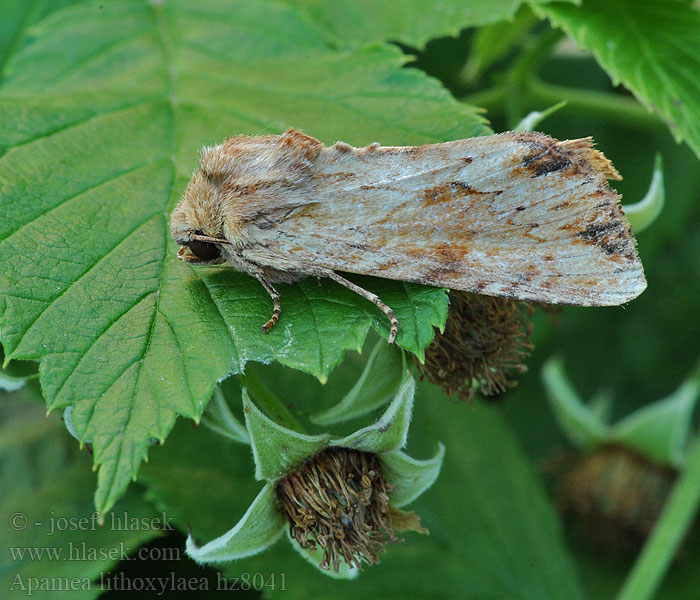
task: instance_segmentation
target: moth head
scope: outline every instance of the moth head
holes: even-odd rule
[[[215,188],[200,169],[194,174],[187,187],[183,197],[174,210],[171,216],[170,225],[172,237],[181,247],[178,253],[178,257],[187,262],[198,264],[219,264],[225,260],[222,254],[222,245],[228,245],[229,241],[223,237],[222,230],[221,209]]]

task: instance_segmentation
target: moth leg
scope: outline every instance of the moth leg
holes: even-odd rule
[[[260,273],[255,273],[254,275],[266,290],[272,299],[273,305],[273,312],[270,318],[261,328],[262,333],[267,333],[278,323],[281,313],[280,294],[264,276]]]
[[[394,342],[397,334],[399,323],[394,314],[393,310],[387,305],[377,296],[332,271],[328,271],[325,275],[329,278],[333,280],[375,304],[389,319],[391,323],[390,334],[388,340],[389,344]]]

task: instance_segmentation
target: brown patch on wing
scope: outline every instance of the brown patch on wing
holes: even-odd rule
[[[558,210],[567,208],[571,205],[571,201],[567,200],[556,205],[551,209],[554,210]]]
[[[441,286],[444,281],[450,278],[452,271],[449,269],[438,265],[428,270],[425,274],[418,278],[416,282],[421,284],[435,286]]]
[[[424,204],[427,206],[444,203],[451,201],[453,197],[449,188],[449,184],[442,184],[426,189],[423,194]]]
[[[463,266],[465,262],[465,258],[472,250],[471,245],[465,244],[444,243],[435,247],[432,251],[443,264],[445,266],[453,270],[457,266]],[[464,242],[464,238],[460,241]]]
[[[427,189],[423,193],[423,201],[425,206],[429,206],[449,202],[456,198],[474,195],[497,195],[502,193],[502,190],[490,191],[480,191],[463,181],[452,181],[452,182],[440,184]]]
[[[380,271],[385,271],[391,269],[395,267],[399,264],[399,260],[391,259],[382,263],[381,263],[377,266],[377,270]]]
[[[396,206],[387,212],[382,218],[377,221],[377,225],[382,225],[388,223],[396,213],[405,209],[406,204],[403,203]]]
[[[536,235],[532,232],[536,230],[540,227],[539,223],[534,222],[527,225],[528,229],[524,234],[527,237],[539,242],[543,242],[548,241],[546,237]]]
[[[446,286],[454,277],[456,273],[462,272],[470,266],[471,262],[468,258],[469,254],[473,251],[473,247],[462,238],[459,243],[442,243],[432,247],[408,248],[402,251],[408,259],[414,259],[425,264],[425,258],[429,260],[430,267],[415,279],[418,283],[430,285]]]

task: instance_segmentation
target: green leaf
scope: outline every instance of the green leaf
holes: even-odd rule
[[[29,586],[37,587],[44,581],[75,581],[75,588],[69,592],[70,598],[97,598],[102,592],[98,578],[145,542],[163,534],[161,530],[149,526],[159,520],[152,508],[135,494],[127,494],[119,503],[113,513],[103,514],[104,525],[100,525],[99,516],[94,510],[91,491],[94,484],[87,453],[77,454],[77,445],[69,436],[57,414],[46,419],[42,405],[16,401],[16,394],[0,401],[0,512],[4,517],[0,522],[0,539],[5,540],[5,546],[0,554],[0,586],[6,596],[22,595],[40,599],[56,598],[56,589],[35,589],[29,594]],[[140,526],[125,525],[125,514],[131,520]]]
[[[445,452],[444,444],[439,444],[437,453],[434,457],[426,460],[417,460],[400,451],[395,451],[382,454],[380,458],[384,468],[384,473],[388,480],[394,487],[390,494],[391,502],[395,507],[401,507],[410,503],[431,487],[439,475]]]
[[[542,368],[542,380],[546,390],[550,405],[563,431],[574,446],[584,449],[593,448],[608,439],[610,428],[601,418],[599,414],[588,407],[582,400],[566,376],[562,360],[558,358],[550,358]]]
[[[700,78],[696,77],[700,69],[700,13],[692,3],[672,1],[660,2],[656,0],[585,0],[579,8],[559,3],[538,7],[539,11],[550,18],[553,24],[562,28],[584,48],[592,51],[598,62],[609,74],[615,85],[622,83],[647,107],[654,110],[666,121],[677,140],[685,140],[700,157]]]
[[[261,412],[248,397],[247,391],[243,389],[243,401],[245,417],[256,467],[255,475],[257,479],[275,480],[289,473],[327,445],[330,439],[330,435],[326,434],[311,436],[296,432],[277,424]]]
[[[312,422],[321,425],[326,425],[340,423],[362,416],[384,405],[393,399],[402,380],[403,364],[403,355],[394,345],[388,345],[383,339],[377,342],[368,358],[364,369],[359,378],[344,398],[332,407],[311,417]]]
[[[187,531],[189,523],[195,540],[210,540],[216,538],[236,524],[262,490],[260,482],[254,479],[254,466],[249,446],[231,441],[204,427],[196,428],[181,420],[176,425],[166,445],[156,446],[149,452],[149,461],[141,468],[140,479],[146,486],[146,498],[173,517],[182,531]]]
[[[527,33],[538,20],[530,9],[524,3],[512,19],[501,21],[476,29],[470,41],[469,52],[461,74],[462,78],[468,82],[473,82],[486,70],[513,50],[514,47],[522,42]]]
[[[0,503],[23,490],[30,490],[41,485],[43,481],[52,477],[54,472],[65,469],[68,465],[67,447],[70,440],[57,414],[47,418],[41,405],[23,396],[27,388],[12,394],[0,393]],[[72,450],[77,450],[74,444]]]
[[[81,0],[4,0],[0,5],[0,78],[6,62],[13,51],[20,47],[27,33],[29,27],[35,22],[43,18],[50,13],[75,3]]]
[[[358,449],[367,452],[378,454],[397,450],[405,445],[411,418],[415,389],[415,381],[409,370],[404,370],[402,382],[393,400],[384,413],[376,423],[361,429],[344,438],[331,440],[331,444],[335,446]]]
[[[639,233],[648,227],[655,221],[662,211],[665,201],[665,197],[663,167],[662,155],[658,153],[655,157],[653,173],[649,188],[644,198],[637,203],[624,205],[623,209],[630,223],[631,228],[635,233]]]
[[[192,536],[188,536],[186,547],[187,554],[194,560],[201,564],[234,560],[253,555],[264,550],[276,542],[281,536],[284,530],[285,519],[277,507],[277,500],[274,483],[267,483],[238,523],[226,533],[200,547],[195,542]]]
[[[404,543],[388,546],[381,556],[381,563],[365,569],[354,582],[331,581],[316,574],[310,566],[305,572],[299,567],[297,556],[281,544],[264,553],[231,567],[231,572],[261,571],[266,572],[294,571],[296,577],[287,580],[287,591],[267,591],[271,598],[299,599],[312,597],[321,600],[338,598],[399,600],[403,598],[506,598],[516,600],[579,600],[583,597],[569,554],[562,541],[556,515],[534,473],[499,414],[484,406],[455,405],[429,385],[420,385],[411,436],[427,436],[425,425],[452,450],[446,453],[439,481],[411,505],[431,534],[427,536],[406,533]]]
[[[642,407],[615,424],[610,431],[610,439],[634,449],[651,460],[682,469],[685,463],[688,433],[692,421],[693,411],[700,395],[700,369],[695,371],[677,390],[667,397]]]
[[[463,28],[483,25],[513,18],[522,1],[518,0],[451,0],[438,2],[427,2],[423,0],[396,0],[392,2],[379,2],[370,0],[283,0],[286,4],[304,9],[311,19],[323,25],[334,34],[339,43],[348,46],[356,46],[373,42],[396,41],[413,47],[422,48],[430,39],[447,36],[456,36]]]
[[[695,405],[700,394],[700,370],[696,366],[693,372],[675,392],[665,398],[643,406],[612,426],[605,424],[600,415],[584,404],[567,378],[561,360],[552,358],[546,362],[542,370],[542,378],[552,407],[563,431],[575,446],[589,450],[604,443],[619,443],[635,450],[653,461],[671,465],[681,469],[684,464],[688,433]],[[599,398],[605,408],[610,404],[610,398],[604,395]]]
[[[0,223],[0,320],[7,359],[41,359],[40,381],[50,409],[75,404],[74,419],[81,439],[94,439],[94,462],[99,469],[95,505],[105,511],[122,493],[145,457],[149,438],[164,439],[179,414],[197,420],[217,381],[251,361],[277,361],[325,379],[347,349],[360,347],[370,325],[387,335],[388,323],[374,305],[333,283],[309,281],[282,288],[283,319],[267,337],[258,330],[271,312],[270,299],[254,279],[226,268],[196,269],[176,259],[176,245],[168,238],[168,216],[194,167],[200,147],[236,133],[280,132],[293,125],[329,143],[341,138],[358,146],[377,140],[390,144],[417,144],[489,133],[476,109],[457,103],[444,88],[415,70],[402,69],[407,59],[392,46],[371,47],[351,52],[335,48],[324,31],[292,10],[267,1],[220,0],[193,8],[189,0],[147,1],[89,2],[56,12],[33,27],[31,37],[8,61],[0,93]],[[396,282],[356,278],[393,307],[402,324],[397,344],[419,356],[447,315],[445,291]]]
[[[444,440],[450,451],[446,453],[438,484],[433,486],[411,505],[431,533],[427,536],[405,533],[405,543],[390,545],[381,554],[381,563],[366,569],[352,582],[334,581],[301,560],[290,544],[280,543],[257,555],[225,566],[227,576],[239,576],[243,573],[286,573],[286,591],[264,590],[269,597],[334,599],[340,598],[373,599],[380,597],[388,600],[423,597],[458,598],[510,598],[520,600],[581,600],[580,588],[567,550],[562,541],[555,514],[531,466],[498,412],[484,406],[455,405],[428,384],[420,384],[410,440],[427,442],[423,456],[430,456],[430,433]],[[195,430],[182,423],[173,432],[172,444],[154,448],[142,472],[149,487],[149,495],[184,527],[189,520],[196,537],[209,540],[232,526],[231,516],[242,515],[259,489],[251,489],[249,451],[242,444],[230,443],[203,427]],[[291,373],[287,385],[303,390],[305,377]]]

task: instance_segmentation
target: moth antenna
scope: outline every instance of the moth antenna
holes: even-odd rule
[[[261,328],[262,333],[267,333],[278,323],[281,313],[280,293],[274,288],[270,282],[265,279],[263,275],[259,273],[255,273],[255,276],[263,286],[271,297],[273,304],[273,311],[272,315],[266,323]]]
[[[391,323],[390,333],[388,340],[389,343],[394,343],[397,334],[399,323],[392,309],[387,305],[376,295],[370,292],[348,280],[332,271],[327,271],[326,276],[375,304],[389,319]]]

